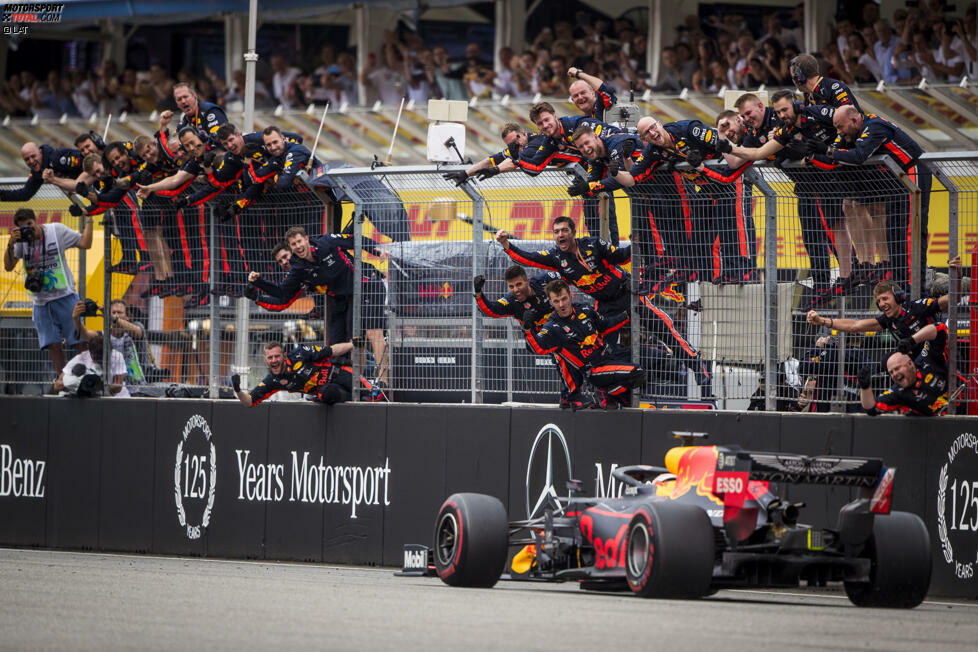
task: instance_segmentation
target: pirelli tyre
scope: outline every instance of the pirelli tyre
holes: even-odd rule
[[[469,493],[458,493],[449,497],[442,506],[437,516],[434,533],[434,560],[438,575],[446,583],[453,586],[470,587],[492,587],[501,576],[507,555],[508,543],[508,523],[505,509],[498,499],[488,495]]]
[[[870,582],[844,582],[845,591],[853,604],[864,607],[893,608],[914,608],[923,601],[928,591],[931,577],[932,563],[929,534],[924,523],[917,515],[905,512],[893,512],[888,515],[877,515],[874,519],[873,532],[863,553],[871,559]]]
[[[710,594],[715,555],[713,529],[707,513],[697,506],[670,502],[647,502],[637,509],[630,523],[626,543],[626,577],[629,588],[641,597],[680,598],[699,598]]]

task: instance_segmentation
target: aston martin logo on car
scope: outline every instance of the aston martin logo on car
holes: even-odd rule
[[[865,465],[867,460],[853,459],[847,459],[835,457],[805,457],[772,455],[755,453],[750,456],[756,462],[777,470],[789,473],[797,473],[821,475],[833,473],[840,473],[854,470]]]
[[[558,488],[563,489],[571,476],[571,459],[567,442],[559,427],[553,424],[546,424],[537,434],[531,447],[527,468],[526,485],[526,502],[527,518],[532,519],[542,514],[546,506],[559,507],[558,496]]]

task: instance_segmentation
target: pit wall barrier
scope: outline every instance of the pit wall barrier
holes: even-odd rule
[[[892,509],[914,512],[924,518],[932,538],[934,595],[978,599],[978,421],[967,417],[924,419],[855,416],[652,410],[571,413],[555,409],[526,407],[389,404],[348,404],[330,407],[308,404],[274,404],[248,409],[229,401],[179,400],[60,400],[4,396],[0,401],[0,545],[9,546],[393,566],[402,565],[402,543],[430,543],[434,518],[444,498],[456,491],[474,491],[499,496],[513,519],[522,519],[545,486],[548,445],[555,489],[563,495],[567,476],[582,480],[586,494],[613,495],[622,489],[610,478],[613,467],[637,463],[661,465],[665,451],[678,444],[672,431],[706,432],[709,444],[738,444],[746,449],[827,455],[878,456],[897,470]],[[833,527],[839,507],[851,498],[848,488],[788,485],[781,490],[790,501],[806,501],[802,522]]]

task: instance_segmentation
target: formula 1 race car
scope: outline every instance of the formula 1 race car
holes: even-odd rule
[[[641,465],[617,468],[612,474],[625,487],[620,498],[577,497],[580,481],[568,481],[568,496],[554,500],[537,519],[507,522],[506,510],[496,497],[462,492],[449,497],[440,508],[435,524],[433,548],[412,544],[405,547],[405,574],[431,572],[451,586],[492,587],[501,577],[508,559],[510,579],[581,582],[581,588],[596,590],[629,590],[643,597],[700,598],[726,587],[797,587],[803,579],[811,586],[823,586],[830,581],[842,581],[849,599],[857,606],[911,608],[921,603],[927,593],[931,575],[930,539],[923,521],[913,513],[889,512],[895,469],[885,467],[880,459],[752,452],[729,446],[680,446],[666,453],[665,468]],[[811,484],[859,488],[859,497],[841,508],[835,529],[799,524],[801,503],[789,503],[771,492],[771,483]]]

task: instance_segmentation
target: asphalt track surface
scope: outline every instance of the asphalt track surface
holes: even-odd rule
[[[866,610],[852,607],[841,592],[722,591],[711,598],[697,601],[644,600],[627,595],[587,593],[570,584],[502,582],[492,589],[452,589],[435,578],[398,578],[388,569],[24,550],[0,549],[0,647],[4,650],[63,649],[75,650],[156,649],[237,650],[267,649],[400,650],[606,650],[610,649],[699,650],[817,649],[830,650],[975,650],[978,637],[978,604],[951,600],[931,600],[911,611]]]

